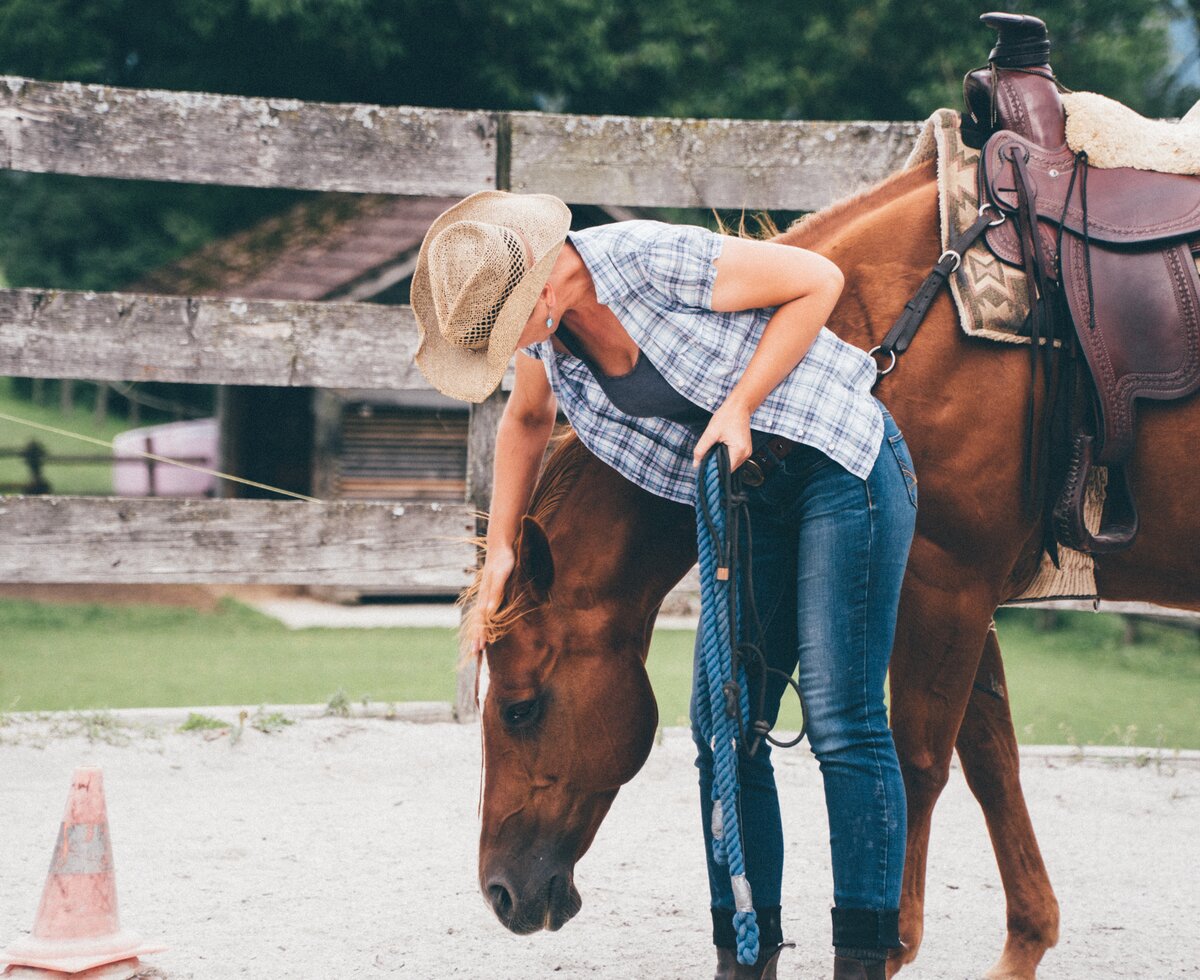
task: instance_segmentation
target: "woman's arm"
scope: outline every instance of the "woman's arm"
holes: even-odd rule
[[[492,501],[488,521],[486,558],[482,572],[470,645],[472,653],[481,651],[486,641],[482,628],[483,622],[498,609],[506,582],[515,564],[515,540],[528,504],[556,418],[556,402],[541,362],[518,352],[514,387],[499,424],[496,437]]]
[[[718,441],[727,444],[733,468],[740,466],[751,454],[750,417],[770,392],[795,368],[812,344],[836,304],[843,285],[843,274],[833,262],[814,252],[793,246],[743,239],[731,239],[724,244],[717,262],[711,302],[713,310],[724,312],[772,306],[776,308],[743,375],[716,412],[695,446],[694,465],[698,466],[705,453]]]

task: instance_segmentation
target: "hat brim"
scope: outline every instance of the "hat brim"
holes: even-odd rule
[[[421,372],[439,392],[475,404],[487,398],[499,385],[515,350],[521,333],[552,270],[570,227],[571,214],[565,203],[551,195],[518,195],[500,191],[479,191],[443,213],[429,229],[422,244],[412,279],[411,302],[421,338],[415,360]],[[427,250],[440,231],[452,223],[468,219],[504,225],[521,231],[529,242],[536,261],[515,286],[498,313],[486,347],[472,350],[449,343],[440,330],[429,281]]]

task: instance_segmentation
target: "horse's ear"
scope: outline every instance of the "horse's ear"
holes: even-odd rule
[[[516,561],[520,576],[529,586],[534,596],[540,601],[547,598],[554,576],[554,566],[549,541],[542,526],[533,518],[527,515],[523,519],[517,546],[517,554]]]

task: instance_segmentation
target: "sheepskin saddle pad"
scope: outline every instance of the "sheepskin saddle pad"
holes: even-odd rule
[[[1200,101],[1179,121],[1147,119],[1125,105],[1097,93],[1075,92],[1061,95],[1066,113],[1066,141],[1073,152],[1086,151],[1090,166],[1105,169],[1124,167],[1166,173],[1200,175]]]

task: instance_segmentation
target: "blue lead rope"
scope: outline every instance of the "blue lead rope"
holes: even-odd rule
[[[737,960],[744,965],[753,965],[759,956],[759,934],[750,885],[745,872],[744,844],[740,823],[738,758],[742,721],[750,717],[745,671],[739,659],[736,678],[734,672],[734,652],[738,637],[739,598],[737,588],[737,571],[732,565],[738,527],[726,517],[730,503],[723,495],[723,487],[730,486],[729,459],[726,447],[720,443],[703,459],[697,483],[697,527],[701,593],[700,638],[696,655],[704,660],[696,680],[696,723],[713,754],[713,855],[716,863],[728,866],[735,905],[733,923],[737,937]]]

